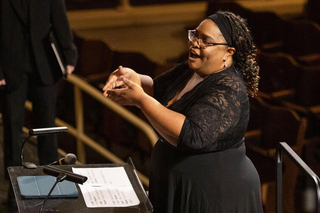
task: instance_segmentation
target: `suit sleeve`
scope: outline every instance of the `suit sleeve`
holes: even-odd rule
[[[5,79],[4,76],[3,71],[0,63],[0,80]]]
[[[65,60],[66,65],[76,65],[77,58],[78,56],[76,47],[73,41],[73,36],[71,32],[67,16],[64,0],[51,0],[51,12],[52,28],[56,36],[56,38],[60,46],[63,57]]]
[[[4,79],[4,74],[2,69],[2,65],[0,62],[0,80]],[[1,10],[2,4],[0,4],[0,12]],[[0,24],[1,22],[2,24],[1,20],[2,16],[0,16]],[[0,43],[0,51],[1,53],[1,48],[2,48]],[[1,24],[0,25],[0,32],[2,29],[1,28]]]

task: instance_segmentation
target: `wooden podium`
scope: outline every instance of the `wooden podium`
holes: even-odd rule
[[[127,207],[115,207],[93,208],[88,208],[85,203],[83,196],[78,184],[76,184],[79,194],[78,198],[49,198],[44,208],[43,212],[72,213],[106,213],[110,212],[115,213],[148,213],[153,211],[152,206],[143,188],[139,179],[134,170],[133,166],[127,163],[122,163],[120,164],[96,164],[74,165],[62,165],[56,166],[60,169],[72,172],[72,167],[79,168],[118,167],[123,167],[125,170],[136,194],[139,199],[140,203],[139,205]],[[21,195],[17,180],[17,177],[22,176],[32,176],[45,175],[43,172],[43,166],[39,166],[35,169],[25,169],[27,168],[16,166],[18,167],[9,167],[8,170],[12,186],[15,196],[17,204],[18,209],[20,213],[38,213],[42,205],[43,199],[23,199]]]

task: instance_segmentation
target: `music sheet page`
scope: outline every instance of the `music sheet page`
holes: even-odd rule
[[[139,205],[140,202],[126,173],[124,167],[108,167],[106,168],[72,168],[73,172],[88,177],[88,179],[83,185],[79,184],[82,193],[86,204],[88,208],[103,207],[125,207],[130,206]]]

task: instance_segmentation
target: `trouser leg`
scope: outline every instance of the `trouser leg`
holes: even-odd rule
[[[56,85],[49,85],[43,86],[33,85],[30,89],[30,93],[31,99],[33,103],[33,112],[35,120],[35,128],[47,128],[55,126],[56,106]],[[45,165],[57,160],[58,159],[58,155],[57,151],[58,147],[57,140],[57,136],[54,134],[50,135],[38,136],[38,149],[39,165]]]
[[[26,81],[21,82],[20,86],[16,90],[8,92],[9,91],[1,91],[1,103],[3,119],[4,145],[4,164],[5,174],[8,178],[7,167],[12,166],[17,166],[21,165],[20,151],[23,140],[22,137],[22,129],[24,122],[24,108],[27,92],[27,79]]]

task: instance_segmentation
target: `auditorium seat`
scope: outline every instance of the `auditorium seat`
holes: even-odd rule
[[[276,14],[272,12],[255,12],[249,9],[245,8],[238,3],[234,2],[224,2],[218,3],[215,1],[209,1],[206,13],[208,15],[212,14],[219,10],[223,10],[230,11],[238,15],[247,20],[249,28],[250,29],[255,42],[259,48],[266,48],[274,50],[279,46],[282,46],[282,44],[284,29],[283,25],[285,24],[285,21]]]
[[[120,4],[120,0],[114,0],[110,1],[104,0],[65,0],[66,7],[68,11],[77,10],[83,10],[100,9],[115,8]]]
[[[296,61],[292,56],[284,53],[272,53],[258,52],[257,57],[257,62],[260,67],[260,73],[259,94],[265,98],[268,98],[278,102],[280,101],[289,102],[299,105],[302,107],[311,107],[320,105],[320,93],[318,92],[320,83],[320,66],[303,66]]]
[[[77,65],[75,70],[75,74],[77,74],[87,79],[87,81],[96,86],[102,88],[98,85],[102,83],[104,84],[111,72],[117,69],[120,65],[124,67],[129,67],[138,72],[144,74],[154,77],[160,74],[168,69],[167,65],[158,64],[152,61],[142,54],[137,52],[124,52],[120,51],[112,50],[105,41],[100,40],[96,39],[87,39],[80,36],[74,33],[74,40],[77,47],[79,56]]]
[[[320,66],[320,45],[318,41],[320,37],[320,25],[312,21],[308,20],[293,20],[279,21],[267,26],[269,26],[268,31],[264,31],[259,29],[259,22],[252,26],[252,31],[255,32],[256,30],[261,32],[258,34],[253,32],[254,39],[256,39],[257,45],[259,49],[263,52],[275,53],[280,52],[287,54],[293,57],[300,65],[305,66]],[[278,39],[278,41],[267,43],[261,43],[260,39],[263,34],[269,34],[272,35]],[[262,24],[260,27],[265,27]],[[259,19],[255,18],[254,21]],[[271,32],[276,32],[274,33],[270,33]],[[256,15],[259,13],[255,13]]]
[[[110,74],[112,67],[112,63],[114,56],[114,51],[110,49],[106,43],[102,40],[90,39],[86,39],[81,37],[74,33],[74,40],[78,50],[78,61],[76,66],[75,73],[81,76],[89,79],[96,74],[107,72]]]
[[[306,117],[309,121],[309,122],[306,138],[320,136],[318,129],[320,122],[320,95],[319,91],[320,79],[320,66],[303,66],[297,63],[293,57],[287,54],[281,53],[257,53],[257,61],[260,67],[260,79],[258,96],[263,98],[271,103],[292,109],[298,112],[300,116]]]
[[[277,103],[284,100],[289,101],[294,101],[296,93],[296,88],[299,81],[299,76],[302,71],[302,67],[294,60],[294,58],[287,54],[281,53],[267,53],[259,51],[257,54],[257,62],[260,67],[259,95],[268,98]]]
[[[302,116],[307,117],[309,121],[309,124],[307,132],[307,137],[309,138],[316,137],[320,137],[320,131],[319,133],[320,123],[320,94],[319,90],[320,86],[320,67],[318,66],[316,67],[308,67],[303,69],[299,77],[299,81],[297,85],[296,90],[295,101],[288,101],[284,100],[280,103],[288,108],[295,110]]]
[[[284,107],[274,106],[267,103],[262,99],[258,97],[257,99],[251,99],[251,109],[252,113],[249,123],[253,123],[258,124],[255,129],[252,129],[246,133],[245,138],[246,138],[247,156],[252,160],[261,178],[263,203],[265,208],[265,212],[274,212],[275,208],[275,186],[276,168],[275,155],[277,144],[280,142],[285,142],[299,155],[301,155],[305,140],[305,135],[307,124],[307,119],[299,116],[294,110],[291,110]],[[283,191],[283,197],[286,201],[283,201],[284,212],[293,212],[294,206],[294,202],[295,188],[299,170],[294,164],[290,162],[284,156]]]
[[[234,2],[220,2],[213,0],[209,0],[208,3],[206,14],[208,16],[212,14],[213,14],[219,10],[229,11],[239,15],[240,16],[246,19],[250,19],[252,15],[254,12],[250,10],[245,8],[238,3]]]
[[[307,66],[312,65],[320,65],[320,44],[318,41],[320,37],[320,25],[307,19],[296,20],[284,19],[275,13],[266,11],[262,12],[258,11],[253,11],[242,6],[238,3],[234,2],[223,2],[219,3],[215,1],[209,1],[206,14],[208,15],[213,13],[220,9],[223,10],[228,10],[237,14],[246,19],[250,30],[251,30],[254,41],[257,45],[257,48],[264,52],[271,52],[269,53],[282,52],[288,54],[295,58],[299,64]]]
[[[257,45],[258,48],[265,51],[269,50],[270,51],[276,52],[280,51],[283,44],[284,37],[285,31],[285,27],[286,21],[279,16],[273,12],[254,12],[248,19],[248,24],[251,30],[254,41]]]
[[[153,5],[170,4],[182,3],[195,2],[201,2],[204,0],[147,0],[149,1],[141,0],[130,0],[130,5],[135,6],[140,6]]]
[[[312,21],[308,20],[298,20],[294,21],[288,21],[286,27],[284,39],[284,52],[291,55],[297,59],[300,64],[307,65],[320,65],[320,45],[319,41],[320,35],[320,25]]]
[[[320,16],[319,12],[320,6],[320,1],[318,0],[308,0],[306,1],[305,10],[305,14],[307,18],[320,24]]]

